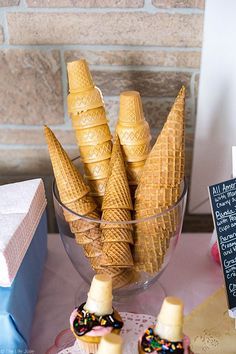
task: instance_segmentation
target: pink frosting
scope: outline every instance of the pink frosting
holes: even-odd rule
[[[184,350],[184,354],[190,354],[191,352],[189,346],[190,348],[190,340],[188,336],[184,336],[183,344]]]
[[[70,325],[73,329],[73,323],[75,319],[77,316],[77,309],[76,309],[71,313],[70,318]]]
[[[96,336],[103,336],[111,332],[113,328],[111,327],[95,326],[92,330],[86,333],[87,336],[95,337]],[[70,325],[72,329],[73,327],[73,323],[75,319],[77,316],[77,309],[76,309],[71,313],[70,318]]]
[[[103,336],[109,333],[111,333],[111,332],[113,328],[111,327],[95,326],[97,327],[95,327],[90,331],[85,334],[92,337],[99,336]]]

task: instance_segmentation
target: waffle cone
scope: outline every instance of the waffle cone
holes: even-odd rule
[[[118,228],[120,229],[104,229],[102,233],[102,237],[101,241],[109,243],[110,242],[125,242],[130,244],[134,244],[133,239],[132,231],[127,229],[122,229]]]
[[[155,217],[152,222],[146,221],[142,223],[143,224],[138,227],[147,233],[148,232],[153,233],[154,236],[155,234],[155,227],[170,230],[168,231],[172,234],[176,231],[178,223],[178,213],[176,209],[166,212],[166,208],[164,207],[156,208],[155,209],[151,208],[143,209],[139,211],[135,214],[137,219],[141,219],[150,217],[150,215],[160,214],[161,213],[165,213],[161,216]],[[152,224],[153,228],[150,227],[150,224]]]
[[[164,211],[175,203],[180,196],[180,188],[184,175],[184,113],[185,91],[184,86],[180,91],[177,97],[165,124],[158,138],[143,167],[138,186],[135,195],[135,215],[136,219],[145,218]],[[151,221],[137,223],[135,233],[135,239],[134,254],[135,268],[150,272],[152,267],[154,272],[159,270],[161,265],[160,256],[162,260],[168,247],[170,238],[177,228],[178,214],[177,210],[173,210],[160,217],[156,218]],[[150,246],[153,247],[156,258],[153,258],[148,250]],[[146,248],[146,253],[143,252]]]
[[[136,192],[136,206],[137,210],[139,210],[143,208],[151,208],[153,207],[153,203],[150,199],[150,194],[154,200],[158,200],[158,206],[163,207],[167,207],[173,205],[178,199],[180,195],[181,191],[181,187],[182,186],[178,185],[174,188],[162,188],[156,189],[155,187],[154,189],[152,185],[148,185],[145,189],[145,194],[142,190],[138,189]]]
[[[140,123],[144,121],[144,117],[141,99],[139,92],[135,91],[127,91],[121,93],[120,98],[120,99],[119,122],[123,125],[130,126],[132,126]]]
[[[96,126],[92,127],[81,130],[76,130],[76,138],[78,142],[79,146],[93,145],[96,141],[96,144],[101,144],[107,141],[111,140],[112,136],[111,136],[109,128],[107,124],[102,124],[104,125]]]
[[[183,159],[184,151],[184,115],[185,89],[182,87],[169,114],[166,122],[150,154],[145,164],[138,189],[140,190],[149,183],[150,184],[154,184],[159,187],[169,187],[174,188],[182,182],[184,175],[184,163]],[[150,183],[148,181],[150,177]]]
[[[71,115],[72,123],[72,125],[75,130],[80,129],[89,128],[105,124],[109,123],[106,117],[105,109],[103,107],[99,107],[99,108],[94,109],[83,112],[79,114]]]
[[[87,91],[72,93],[69,94],[67,98],[68,112],[71,114],[76,114],[100,107],[104,107],[104,103],[102,95],[100,90],[96,87],[93,88]]]
[[[89,189],[86,185],[82,177],[79,172],[73,164],[69,158],[67,154],[53,133],[49,128],[45,126],[44,130],[49,152],[57,186],[61,201],[65,204],[74,202],[81,198],[88,193]]]
[[[150,144],[149,142],[147,143],[136,145],[122,145],[123,153],[124,151],[125,160],[128,162],[135,162],[147,160],[146,159],[150,151]]]
[[[133,266],[133,259],[131,253],[129,244],[124,242],[109,242],[107,243],[103,243],[102,252],[103,252],[103,256],[102,265],[106,267],[109,266],[111,267],[128,268]]]
[[[102,210],[109,209],[125,209],[132,210],[133,207],[132,204],[129,188],[125,167],[121,148],[120,143],[118,137],[115,140],[113,147],[110,165],[109,167],[108,178],[107,182],[106,189],[103,201]]]
[[[93,80],[88,67],[86,60],[83,59],[67,63],[67,67],[69,86],[69,91],[72,93],[79,92],[83,92],[92,89],[94,86]]]
[[[145,121],[141,124],[130,127],[126,127],[119,124],[117,125],[116,130],[117,133],[120,139],[121,146],[122,145],[138,145],[149,144],[150,140],[151,140],[150,129],[148,123]]]
[[[88,163],[96,162],[108,159],[110,159],[111,155],[112,148],[112,144],[111,139],[100,144],[94,145],[84,146],[80,146],[80,152],[83,162]]]
[[[92,163],[85,163],[84,166],[85,175],[88,180],[100,180],[105,178],[108,176],[109,166],[110,160],[108,159],[106,160],[100,161]]]

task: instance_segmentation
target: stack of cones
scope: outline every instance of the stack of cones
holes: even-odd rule
[[[97,206],[89,194],[89,189],[84,182],[82,177],[79,172],[73,164],[51,130],[47,127],[45,127],[45,135],[47,142],[52,165],[61,201],[69,209],[82,216],[87,216],[94,219],[99,219],[99,215],[96,210]],[[76,242],[81,245],[87,258],[88,258],[93,269],[97,272],[102,268],[100,264],[102,255],[101,231],[97,222],[89,222],[80,218],[76,215],[71,213],[64,209],[64,215],[66,220],[69,224],[71,232],[75,234]]]
[[[80,149],[81,158],[84,163],[85,176],[91,190],[91,195],[94,196],[97,204],[101,205],[105,189],[112,146],[111,138],[112,138],[109,128],[104,107],[104,103],[101,92],[94,84],[93,80],[86,61],[83,59],[72,62],[67,65],[69,84],[68,107],[68,111],[71,116],[73,128],[75,129],[77,142]]]
[[[185,99],[185,88],[182,87],[169,114],[166,122],[152,150],[149,155],[143,168],[138,187],[135,196],[135,213],[136,219],[140,219],[152,216],[165,210],[176,203],[180,196],[181,190],[181,183],[184,177],[184,121]],[[176,208],[160,217],[136,224],[135,236],[134,255],[135,267],[137,270],[152,273],[159,271],[163,263],[164,257],[169,246],[170,238],[176,230],[178,216]]]
[[[101,224],[102,230],[102,244],[103,258],[102,265],[108,269],[113,278],[122,278],[123,283],[128,283],[132,274],[133,260],[130,247],[133,243],[132,224],[128,224],[124,222],[131,221],[131,211],[133,208],[129,188],[125,167],[122,151],[118,137],[116,137],[113,147],[109,172],[105,193],[102,206],[102,220],[108,223]]]
[[[123,149],[126,163],[127,175],[132,195],[133,195],[138,184],[140,174],[145,163],[145,161],[150,151],[150,142],[151,138],[149,126],[144,117],[141,99],[139,92],[135,91],[127,91],[120,94],[120,107],[118,123],[116,130],[120,140]]]

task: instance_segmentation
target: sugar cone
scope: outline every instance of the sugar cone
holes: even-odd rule
[[[85,255],[90,259],[95,256],[99,258],[102,254],[101,247],[101,230],[98,228],[99,224],[88,222],[79,218],[77,214],[82,215],[87,215],[98,220],[99,216],[95,211],[96,205],[91,196],[88,196],[89,189],[84,182],[82,177],[71,161],[51,130],[47,127],[45,127],[45,134],[48,145],[50,156],[59,193],[61,200],[68,208],[76,213],[76,215],[64,209],[64,214],[65,218],[69,223],[71,230],[75,235],[77,243],[84,245],[84,237],[81,243],[82,238],[78,236],[87,230],[90,243],[86,243]]]
[[[49,128],[45,126],[44,130],[49,152],[54,173],[57,184],[58,191],[62,202],[66,204],[73,202],[79,199],[88,193],[89,189],[84,182],[82,177],[79,172],[73,164],[59,142],[53,133]]]
[[[104,267],[119,268],[128,268],[133,266],[133,261],[129,243],[134,243],[131,236],[132,224],[123,223],[109,224],[110,222],[129,221],[131,220],[130,210],[132,210],[132,205],[122,152],[118,136],[116,136],[113,147],[110,163],[108,177],[102,208],[103,212],[102,219],[109,223],[102,225],[102,233],[103,251],[102,264]]]
[[[68,66],[68,72],[70,93],[68,96],[68,110],[72,117],[72,122],[75,129],[78,144],[80,148],[81,157],[84,163],[86,164],[88,180],[101,179],[107,179],[107,171],[103,169],[103,174],[101,177],[98,173],[95,179],[93,173],[90,171],[92,167],[87,164],[100,162],[100,173],[101,171],[101,166],[104,166],[103,160],[109,160],[111,155],[111,139],[112,137],[107,122],[106,114],[105,114],[103,98],[100,90],[94,86],[88,66],[85,60],[81,60]],[[95,186],[95,189],[93,189],[92,194],[97,196],[98,203],[101,204],[102,195],[104,194],[104,189],[100,188],[101,184],[95,184],[91,183],[91,188]]]
[[[149,153],[150,149],[150,143],[151,137],[150,130],[149,126],[144,117],[141,99],[140,94],[136,91],[129,91],[121,93],[120,98],[120,107],[118,123],[116,129],[116,131],[119,136],[122,147],[124,154],[125,161],[130,163],[126,165],[127,169],[128,180],[130,185],[137,185],[139,180],[139,175],[142,169],[143,163],[140,167],[132,168],[128,165],[136,162],[145,161]]]
[[[102,251],[102,246],[100,240],[100,238],[96,239],[98,240],[93,240],[92,242],[84,244],[83,246],[85,255],[87,258],[91,258],[98,257],[101,255]],[[91,235],[91,232],[90,233]]]
[[[113,147],[111,161],[109,171],[109,178],[107,182],[102,208],[103,210],[108,209],[120,209],[118,208],[132,210],[133,208],[129,188],[123,157],[119,140],[117,137]]]
[[[133,266],[133,260],[130,249],[129,243],[123,242],[104,242],[103,245],[102,249],[103,255],[102,265],[106,267],[111,267],[128,268]]]
[[[83,92],[92,89],[94,86],[93,80],[88,67],[86,60],[82,59],[80,60],[74,61],[67,64],[68,77],[69,83],[69,89],[71,93],[79,92]]]
[[[125,242],[131,244],[133,244],[133,235],[131,230],[123,229],[116,229],[112,228],[114,229],[107,229],[103,230],[102,237],[101,241],[104,242],[108,243],[109,242]]]
[[[66,205],[69,209],[73,211],[76,214],[71,213],[70,211],[64,210],[64,215],[67,221],[70,222],[71,222],[78,219],[79,217],[78,215],[82,216],[93,212],[97,207],[92,197],[93,196],[86,195],[74,202],[68,203]]]
[[[93,222],[94,221],[86,219],[79,218],[81,219],[77,219],[74,221],[70,222],[70,228],[72,233],[81,232],[85,232],[96,227],[98,227],[99,224],[95,221]],[[89,218],[92,219],[100,219],[100,216],[98,212],[96,211],[89,213]]]
[[[116,334],[110,333],[102,337],[97,354],[108,354],[106,353],[113,354],[122,354],[122,344],[123,342],[122,337]]]
[[[107,229],[112,228],[117,228],[133,230],[132,224],[128,224],[124,222],[131,221],[131,214],[129,210],[125,209],[105,209],[104,211],[103,209],[102,220],[103,220],[108,222],[103,224],[101,224],[101,228]],[[115,221],[117,221],[121,223],[114,224]],[[114,223],[109,223],[110,221]]]
[[[175,297],[166,297],[163,303],[159,314],[157,319],[157,323],[154,329],[155,334],[158,334],[161,338],[166,339],[173,342],[182,341],[184,336],[183,333],[183,302],[179,299]]]
[[[88,310],[90,313],[94,313],[97,315],[101,316],[105,315],[110,314],[113,312],[112,303],[113,296],[112,295],[112,279],[109,275],[103,274],[98,274],[94,276],[94,277],[91,284],[86,303],[84,307],[84,309]]]
[[[140,176],[138,187],[135,194],[135,209],[136,219],[148,217],[163,211],[175,204],[180,196],[181,189],[181,185],[184,175],[184,118],[185,96],[185,88],[183,87],[180,91],[169,114],[166,122],[157,140],[146,161]],[[160,217],[155,219],[150,222],[141,222],[137,224],[136,229],[134,251],[135,267],[146,271],[145,264],[153,264],[153,273],[160,270],[159,254],[162,258],[168,247],[170,238],[176,230],[178,217],[177,210],[173,210]],[[159,245],[157,251],[157,261],[151,258],[150,253],[144,254],[145,243],[149,244],[151,239],[154,244]],[[160,242],[154,241],[160,238]],[[149,271],[152,267],[148,266]],[[159,251],[161,246],[162,252]]]
[[[76,232],[75,235],[76,242],[81,245],[84,245],[92,243],[96,240],[100,239],[101,238],[101,234],[99,229],[97,228],[92,228],[94,229],[90,229],[83,232]]]

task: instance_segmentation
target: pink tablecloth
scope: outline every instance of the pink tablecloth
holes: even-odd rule
[[[83,287],[83,282],[76,271],[75,271],[66,254],[59,236],[54,234],[48,236],[48,257],[45,269],[34,320],[32,331],[31,348],[37,354],[44,354],[47,349],[52,345],[57,334],[64,329],[68,327],[68,321],[69,315],[75,305],[75,293],[79,286]],[[209,255],[209,250],[210,234],[183,234],[180,240],[174,255],[169,265],[161,277],[160,281],[167,294],[181,297],[185,303],[185,313],[189,312],[224,283],[221,271],[219,266],[213,262]],[[156,290],[155,285],[145,294],[145,301],[155,304]]]

